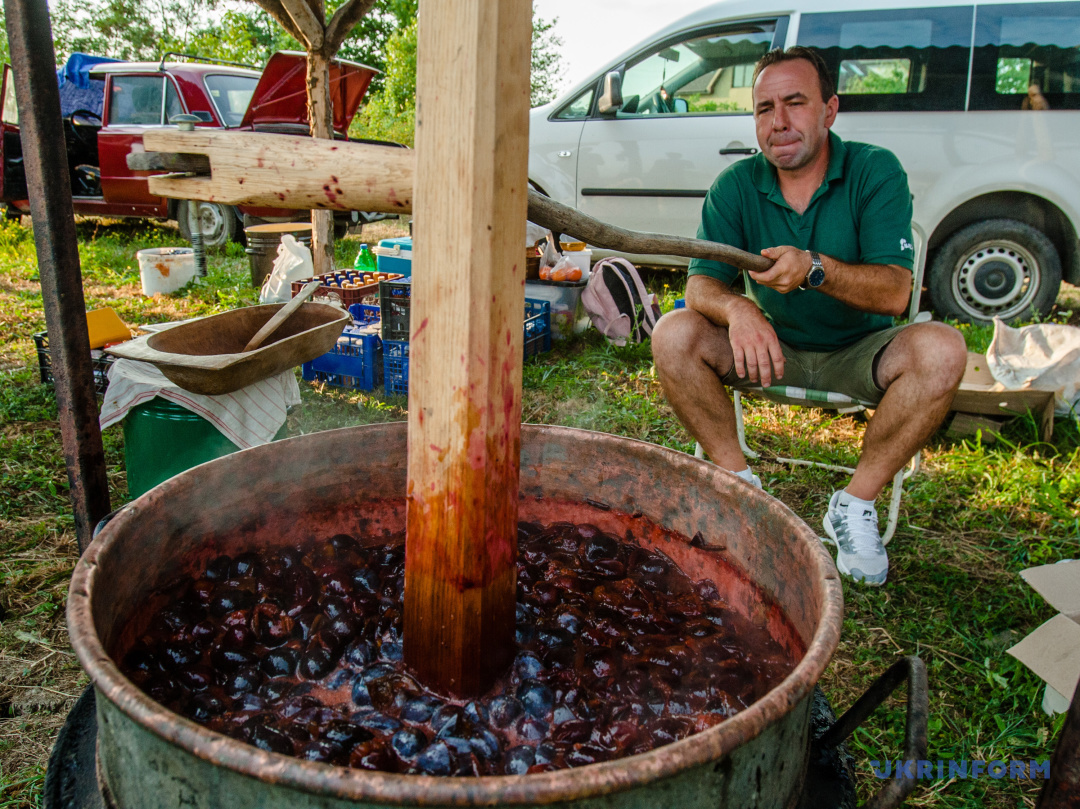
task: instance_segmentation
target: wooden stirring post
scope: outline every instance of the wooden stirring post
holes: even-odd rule
[[[408,485],[404,631],[405,661],[429,688],[461,696],[482,694],[504,670],[514,653],[517,518],[525,273],[523,248],[526,216],[531,17],[529,4],[514,0],[461,0],[454,2],[421,1],[418,37],[416,171],[409,394]]]

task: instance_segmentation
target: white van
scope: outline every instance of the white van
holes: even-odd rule
[[[736,0],[714,4],[663,29],[554,102],[531,112],[529,179],[538,190],[599,219],[631,229],[695,236],[703,197],[715,177],[731,163],[757,152],[750,87],[754,62],[769,49],[800,44],[819,49],[837,80],[841,110],[834,128],[842,138],[882,145],[897,154],[909,176],[922,268],[932,307],[941,316],[981,321],[997,316],[1007,320],[1051,309],[1062,279],[1080,285],[1080,2],[876,3],[868,10],[862,0],[806,0],[800,9],[769,12],[760,0]]]

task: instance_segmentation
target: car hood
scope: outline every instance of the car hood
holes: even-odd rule
[[[306,85],[306,55],[298,52],[276,52],[267,62],[244,116],[241,127],[249,129],[270,124],[294,123],[308,124]],[[362,64],[341,60],[332,60],[330,68],[330,85],[334,130],[345,134],[377,70]]]

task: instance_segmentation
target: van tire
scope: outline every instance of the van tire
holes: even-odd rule
[[[1044,233],[1024,223],[1009,219],[993,219],[972,224],[956,232],[939,249],[931,265],[928,284],[931,306],[940,317],[969,322],[988,324],[996,317],[1008,322],[1048,315],[1058,295],[1062,277],[1060,258],[1052,242]]]
[[[232,206],[211,202],[198,202],[203,228],[204,248],[209,249],[224,249],[230,241],[241,241],[243,234],[236,211]],[[191,201],[181,199],[176,206],[176,219],[181,236],[190,243],[191,233],[188,220],[188,212]]]

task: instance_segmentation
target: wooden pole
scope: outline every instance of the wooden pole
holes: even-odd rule
[[[418,44],[414,279],[412,291],[406,573],[404,627],[405,661],[429,688],[461,696],[481,694],[491,686],[513,656],[524,289],[523,233],[526,214],[531,6],[518,0],[421,1]]]

